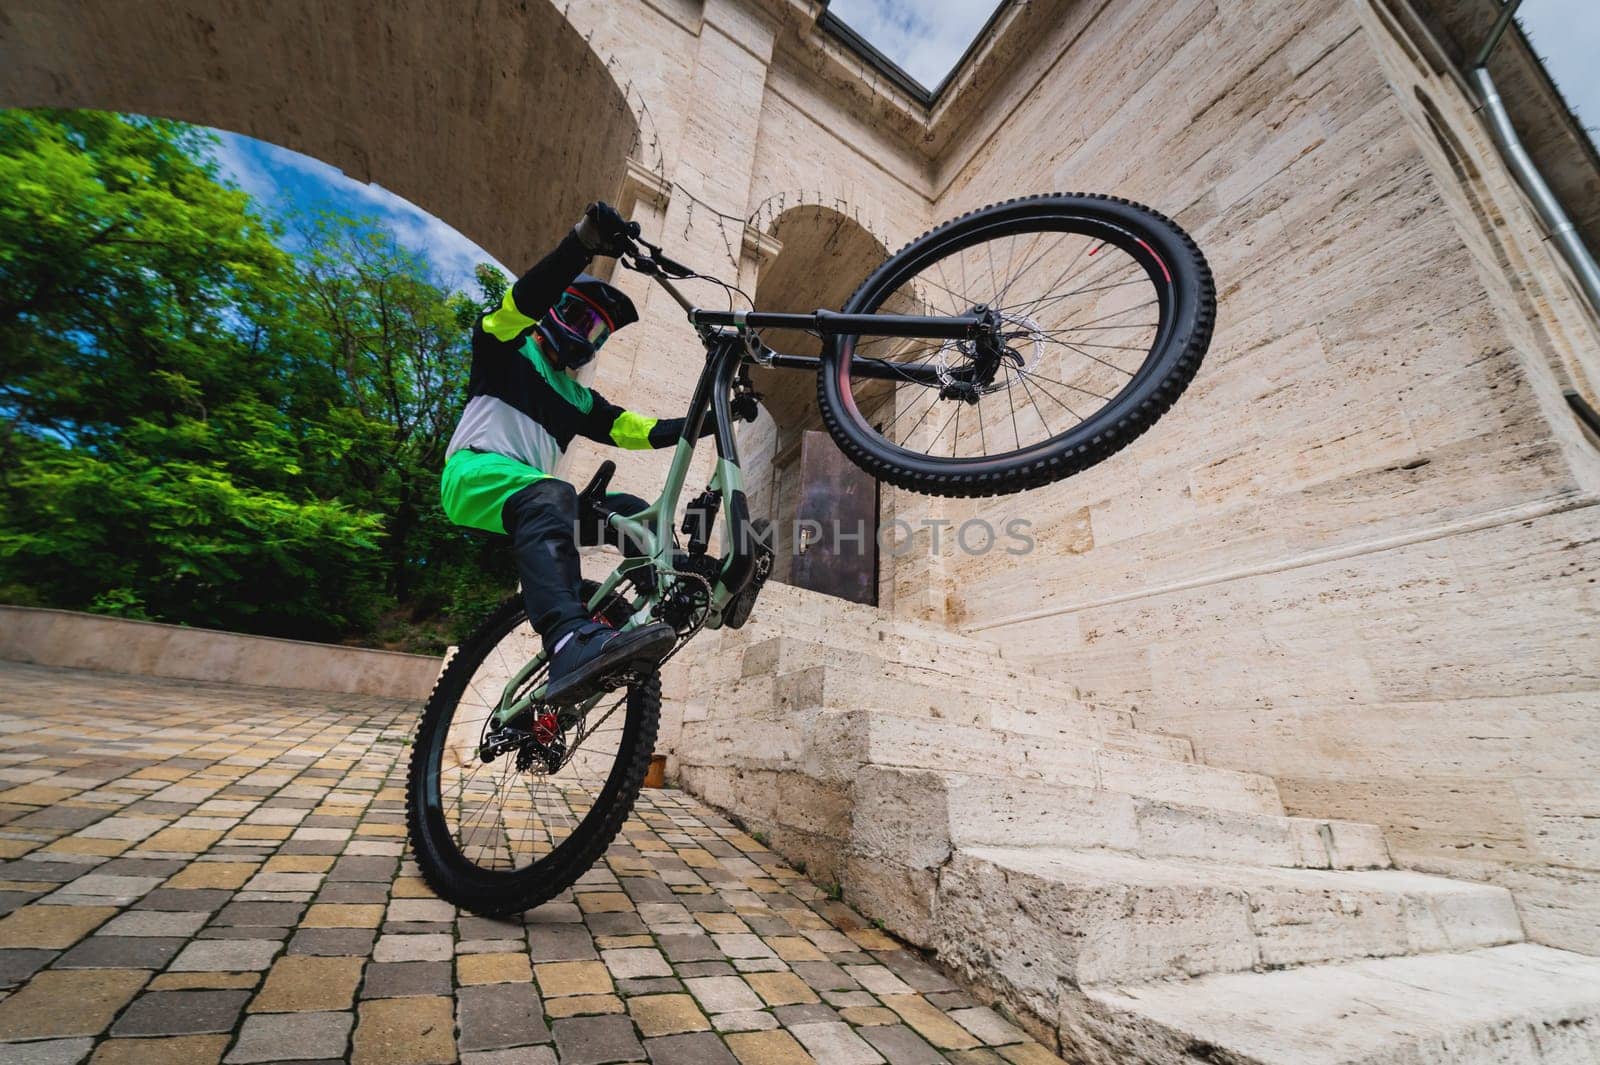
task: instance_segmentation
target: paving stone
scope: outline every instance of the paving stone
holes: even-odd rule
[[[402,962],[386,963],[372,962],[367,965],[361,992],[362,998],[377,998],[446,995],[451,993],[452,963],[442,962]]]
[[[633,1023],[625,1017],[597,1016],[557,1020],[552,1027],[560,1062],[564,1065],[600,1065],[604,1063],[641,1061],[645,1055],[644,1049],[635,1035]]]
[[[369,929],[339,928],[303,928],[295,933],[288,946],[288,952],[294,954],[341,955],[365,955],[371,953],[376,933]]]
[[[402,935],[385,934],[378,939],[373,951],[373,960],[380,962],[429,961],[449,960],[453,957],[454,947],[452,937],[446,934]]]
[[[601,951],[602,960],[614,978],[619,980],[646,977],[671,976],[673,970],[661,952],[653,948],[632,948]]]
[[[449,903],[436,899],[396,899],[389,903],[385,918],[390,921],[425,922],[453,922],[456,917],[456,908]]]
[[[903,949],[873,953],[875,957],[919,993],[957,991],[949,980],[933,968]]]
[[[547,1047],[525,1047],[512,1050],[501,1050],[464,1053],[461,1058],[462,1065],[558,1065],[554,1049]]]
[[[286,955],[276,960],[250,1007],[250,1012],[336,1011],[350,1008],[362,973],[363,959],[352,957],[328,957]]]
[[[353,1018],[350,1013],[259,1014],[248,1016],[240,1030],[237,1042],[224,1059],[228,1063],[282,1062],[291,1059],[344,1058]]]
[[[776,1007],[773,1012],[783,1026],[788,1027],[798,1024],[835,1022],[839,1020],[839,1015],[833,1008],[822,1003],[808,1003]]]
[[[150,973],[138,970],[48,970],[35,975],[27,984],[0,1002],[0,1040],[38,1039],[56,1037],[98,1035],[146,982]]]
[[[645,923],[636,912],[609,912],[588,915],[584,921],[594,935],[627,935],[640,934],[649,931]]]
[[[884,1007],[875,1005],[869,1005],[844,1007],[839,1010],[840,1017],[846,1021],[859,1027],[891,1025],[901,1022],[898,1014]]]
[[[720,1032],[738,1032],[768,1030],[780,1027],[777,1018],[771,1013],[756,1011],[737,1011],[728,1013],[716,1014],[711,1017],[713,1028]]]
[[[299,903],[285,902],[233,902],[221,909],[213,920],[214,924],[230,926],[269,926],[284,927],[293,926],[299,919],[305,907]]]
[[[544,1007],[547,1017],[558,1018],[596,1014],[612,1014],[625,1012],[625,1008],[621,999],[615,995],[579,995],[545,1000]]]
[[[5,1050],[7,1065],[76,1065],[84,1060],[93,1045],[93,1040],[85,1038],[71,1039],[55,1039],[44,1041],[8,1045]]]
[[[282,945],[279,941],[259,939],[239,940],[197,940],[188,944],[170,965],[171,971],[253,971],[267,969]]]
[[[778,1006],[819,1002],[819,997],[806,983],[793,973],[748,973],[744,978],[769,1006]]]
[[[463,940],[488,940],[492,939],[517,940],[524,938],[525,928],[517,922],[472,916],[462,916],[457,921],[459,937]],[[560,959],[536,959],[540,960],[562,960]]]
[[[726,1038],[727,1045],[742,1065],[816,1065],[815,1061],[788,1032],[780,1030],[729,1034]]]
[[[314,898],[317,903],[375,905],[381,907],[388,902],[389,895],[388,886],[380,883],[356,882],[324,883]]]
[[[869,1043],[892,1065],[943,1065],[947,1059],[909,1028],[899,1024],[884,1026],[862,1028],[858,1034]]]
[[[826,961],[797,961],[789,964],[793,971],[812,988],[819,991],[838,990],[854,990],[860,986],[842,967]]]
[[[684,980],[686,988],[709,1013],[721,1013],[763,1009],[763,1001],[745,980],[736,976],[723,976]]]
[[[1025,1034],[1002,1017],[995,1011],[987,1007],[973,1007],[949,1011],[948,1016],[971,1033],[983,1044],[994,1046],[1023,1042],[1027,1038]]]
[[[374,999],[362,1001],[359,1010],[359,1021],[355,1031],[351,1061],[355,1065],[443,1065],[456,1060],[452,1006],[450,998],[440,996],[424,998]]]
[[[14,986],[22,983],[57,956],[59,952],[45,949],[9,949],[0,951],[0,988]]]
[[[540,999],[531,984],[502,983],[463,988],[457,995],[460,1048],[464,1050],[488,1050],[550,1041],[551,1034],[545,1024]]]
[[[658,994],[635,997],[626,1000],[628,1010],[643,1035],[647,1037],[710,1030],[710,1024],[689,994]]]
[[[617,981],[617,991],[624,996],[660,994],[684,991],[682,981],[674,977],[655,977]]]
[[[129,910],[118,915],[98,930],[98,936],[160,937],[188,937],[194,935],[206,922],[208,916],[204,913]]]
[[[660,936],[658,941],[662,950],[670,961],[675,963],[722,959],[724,955],[709,935],[690,934]]]
[[[979,1041],[968,1031],[954,1022],[920,995],[904,996],[885,996],[882,1000],[885,1006],[897,1013],[906,1023],[936,1047],[943,1049],[966,1049],[980,1046]]]
[[[821,996],[824,1002],[836,1008],[870,1006],[877,1004],[876,997],[865,991],[824,991]]]
[[[384,906],[370,904],[316,903],[308,908],[301,923],[305,928],[376,928],[383,920]]]
[[[102,1043],[96,1049],[88,1065],[195,1065],[217,1065],[232,1037],[228,1035],[181,1035],[162,1038],[138,1038],[112,1039]]]
[[[114,1036],[141,1036],[231,1032],[244,1005],[251,993],[247,990],[194,990],[190,991],[148,991],[137,998],[117,1020],[110,1033]]]
[[[57,968],[123,968],[160,969],[178,953],[186,940],[178,938],[130,937],[94,935],[82,941],[62,955],[53,965]]]
[[[603,994],[611,992],[614,987],[607,968],[601,962],[576,961],[535,964],[535,973],[541,993],[547,998],[552,998],[570,995]]]
[[[646,1052],[653,1065],[737,1065],[737,1060],[717,1036],[709,1033],[696,1033],[647,1038],[644,1042]]]
[[[528,927],[528,938],[530,957],[536,962],[591,960],[598,958],[591,935],[586,927],[555,924],[539,924]]]
[[[0,920],[0,948],[65,948],[72,945],[117,913],[116,907],[93,905],[78,906],[32,905],[14,911]]]
[[[527,956],[522,954],[493,953],[487,954],[460,956],[456,961],[458,982],[463,985],[489,984],[500,982],[514,982],[529,983],[533,977]]]
[[[156,975],[147,986],[146,990],[232,989],[253,988],[260,982],[260,974],[255,972],[233,973],[207,972],[189,973],[164,973]]]
[[[328,878],[335,881],[374,881],[386,883],[394,878],[398,869],[398,859],[387,857],[347,856],[338,859],[329,873]]]
[[[146,910],[199,912],[213,912],[232,900],[232,891],[217,889],[182,889],[163,886],[147,894],[135,904],[135,909]]]
[[[844,1022],[800,1023],[789,1027],[789,1031],[816,1060],[834,1065],[880,1065],[885,1059]]]

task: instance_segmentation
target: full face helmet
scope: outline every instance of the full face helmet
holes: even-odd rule
[[[539,323],[537,329],[541,346],[558,370],[574,371],[587,364],[612,333],[638,320],[637,311],[627,295],[598,278],[585,273],[578,276]]]

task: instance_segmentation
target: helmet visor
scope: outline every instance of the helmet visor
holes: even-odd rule
[[[562,325],[571,333],[586,340],[592,349],[598,350],[609,336],[612,330],[609,322],[601,310],[575,290],[568,289],[555,305],[553,312]]]

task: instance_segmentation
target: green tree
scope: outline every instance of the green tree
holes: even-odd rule
[[[305,285],[274,227],[252,211],[247,195],[222,184],[207,157],[210,136],[180,123],[91,112],[0,111],[0,524],[0,586],[6,598],[307,638],[333,638],[371,624],[381,557],[382,517],[321,470],[362,448],[368,436],[340,401],[344,387],[329,355],[329,338],[305,320]]]
[[[439,479],[448,443],[463,404],[471,357],[468,331],[484,304],[498,303],[508,282],[498,270],[484,263],[476,273],[480,300],[447,293],[421,257],[405,249],[375,220],[323,216],[296,221],[298,260],[308,298],[303,303],[304,320],[326,338],[329,365],[344,389],[341,420],[355,443],[336,475],[348,485],[342,498],[384,515],[384,591],[413,625],[447,612],[445,632],[456,638],[480,618],[485,601],[505,595],[515,580],[506,551],[481,535],[449,524],[439,504]]]

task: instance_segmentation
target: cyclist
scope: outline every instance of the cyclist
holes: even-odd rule
[[[449,445],[441,482],[442,506],[452,523],[510,535],[528,616],[543,642],[549,664],[546,702],[573,703],[621,684],[623,666],[658,663],[676,642],[673,628],[657,621],[623,633],[590,617],[580,594],[578,543],[591,547],[602,541],[634,553],[597,514],[580,515],[576,489],[550,473],[575,435],[632,450],[672,446],[682,433],[682,419],[654,419],[617,407],[574,377],[613,333],[637,320],[637,312],[625,293],[582,271],[595,255],[617,256],[639,229],[604,202],[592,204],[566,238],[508,289],[500,305],[478,319],[473,329],[469,398]],[[607,497],[608,506],[624,514],[638,513],[646,504],[637,497],[616,492]]]

